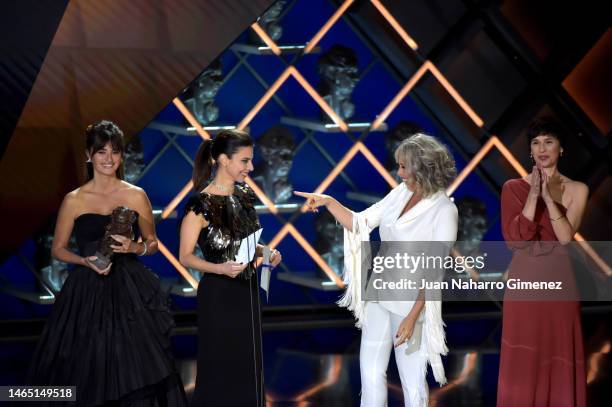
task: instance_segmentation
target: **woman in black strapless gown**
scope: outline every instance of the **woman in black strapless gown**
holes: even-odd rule
[[[198,354],[196,383],[192,403],[194,407],[208,406],[215,407],[229,406],[244,407],[264,406],[264,398],[259,288],[254,263],[238,264],[234,260],[242,239],[261,228],[254,207],[256,197],[252,190],[244,183],[246,175],[252,170],[253,143],[247,133],[233,130],[221,132],[213,141],[205,141],[196,155],[193,180],[198,194],[189,199],[181,226],[180,259],[184,266],[196,269],[204,273],[198,288]],[[276,266],[281,260],[280,252],[274,250],[270,260],[272,266]],[[193,254],[196,243],[200,246],[205,259],[199,258]],[[213,160],[215,169],[214,180],[209,183]],[[262,248],[259,244],[255,255],[261,256]]]
[[[66,196],[59,213],[52,252],[60,260],[77,265],[71,272],[57,298],[41,337],[31,363],[28,381],[31,385],[76,386],[76,404],[68,401],[66,405],[89,406],[186,406],[184,390],[170,351],[170,333],[174,323],[168,308],[168,297],[161,289],[158,277],[137,259],[138,255],[152,254],[157,249],[151,206],[143,190],[121,180],[122,133],[112,122],[103,121],[89,127],[87,131],[87,146],[90,181]],[[111,220],[110,212],[117,206],[126,206],[135,212],[131,238],[120,236],[114,236],[112,263],[104,269],[99,269],[94,263],[96,250]],[[75,233],[79,249],[78,255],[69,251],[66,247],[71,232]],[[143,242],[136,242],[135,238],[141,233]]]

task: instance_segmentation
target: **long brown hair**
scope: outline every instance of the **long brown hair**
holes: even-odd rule
[[[124,142],[123,133],[119,127],[113,122],[106,120],[101,120],[88,126],[85,131],[86,139],[86,151],[92,156],[98,151],[104,148],[106,144],[110,142],[114,150],[119,150],[123,159],[124,152]],[[89,160],[86,164],[87,178],[88,181],[93,178],[93,165]],[[120,179],[124,179],[124,166],[122,161],[116,172],[116,176]]]
[[[224,154],[231,159],[232,155],[236,153],[239,148],[244,147],[253,147],[255,144],[247,132],[239,130],[222,130],[213,140],[205,140],[198,149],[194,162],[194,167],[192,177],[194,188],[197,192],[202,191],[208,184],[210,180],[214,166],[220,155]]]

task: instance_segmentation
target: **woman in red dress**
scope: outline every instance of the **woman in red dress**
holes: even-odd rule
[[[509,269],[509,278],[524,281],[561,281],[564,291],[530,292],[506,290],[503,309],[503,326],[497,400],[498,407],[555,406],[586,406],[586,384],[579,302],[569,255],[564,245],[570,242],[580,225],[588,195],[588,187],[559,173],[557,166],[558,160],[563,154],[562,128],[551,119],[537,119],[530,126],[527,134],[535,166],[527,177],[507,181],[502,188],[501,204],[503,236],[514,253]]]

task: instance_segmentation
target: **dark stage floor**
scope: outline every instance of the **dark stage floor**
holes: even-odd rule
[[[269,406],[353,406],[359,404],[360,385],[358,351],[359,347],[359,332],[351,327],[302,328],[282,329],[269,324],[264,334],[264,358],[266,393]],[[465,314],[461,316],[447,317],[448,344],[451,351],[445,361],[449,384],[440,389],[430,380],[430,406],[495,406],[499,356],[500,320],[498,316],[480,316],[476,318]],[[583,313],[583,325],[586,353],[589,406],[610,406],[612,401],[612,381],[611,328],[609,311],[590,311]],[[13,385],[22,383],[30,356],[35,345],[32,341],[5,340],[0,345],[0,385]],[[195,374],[196,337],[191,334],[180,334],[173,337],[173,346],[179,368],[188,394],[193,390]],[[393,359],[388,372],[389,390],[389,405],[403,406],[400,381]]]

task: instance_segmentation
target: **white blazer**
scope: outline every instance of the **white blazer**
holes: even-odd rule
[[[439,191],[428,197],[420,200],[415,206],[400,216],[402,211],[413,194],[404,181],[385,196],[382,200],[356,215],[364,220],[369,228],[368,233],[378,226],[381,241],[446,242],[450,243],[449,252],[457,237],[458,213],[455,204],[449,199],[444,191]],[[405,317],[413,307],[415,301],[401,301],[380,301],[380,305],[392,312]],[[444,253],[443,257],[450,253]]]

